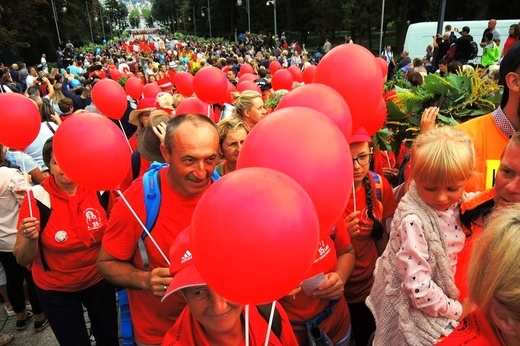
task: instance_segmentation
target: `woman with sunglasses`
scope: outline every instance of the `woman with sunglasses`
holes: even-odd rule
[[[385,220],[393,215],[397,205],[390,185],[385,178],[369,170],[373,155],[371,138],[365,129],[361,129],[351,137],[350,147],[353,163],[353,190],[343,216],[356,254],[355,268],[345,286],[344,294],[350,310],[352,325],[352,335],[356,345],[366,345],[370,336],[375,330],[375,321],[369,309],[365,304],[365,300],[369,294],[374,280],[373,275],[376,261],[386,247],[388,240],[388,234],[384,228]]]

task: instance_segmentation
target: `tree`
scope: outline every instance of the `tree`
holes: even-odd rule
[[[149,27],[152,27],[153,25],[154,19],[151,14],[151,10],[147,8],[143,8],[141,11],[142,16],[143,15],[146,22]]]
[[[140,14],[138,10],[136,9],[134,9],[130,12],[129,17],[129,21],[130,25],[134,27],[138,27],[140,20]]]

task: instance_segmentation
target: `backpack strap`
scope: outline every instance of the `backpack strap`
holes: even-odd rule
[[[382,193],[383,187],[382,180],[381,176],[376,173],[372,171],[369,171],[373,179],[375,187],[375,194],[378,201],[382,202]]]
[[[281,341],[282,324],[281,320],[281,316],[277,308],[275,307],[272,325],[271,329],[276,336]],[[270,303],[268,304],[258,305],[256,306],[260,314],[266,321],[268,324],[269,320],[271,311],[272,304]]]
[[[138,151],[134,151],[131,155],[131,160],[132,176],[132,180],[134,180],[139,177],[140,168],[141,164],[140,158],[140,154]]]
[[[122,289],[117,291],[118,296],[119,300],[119,306],[121,325],[121,335],[123,343],[121,344],[124,346],[134,346],[133,333],[132,324],[129,305],[127,289]]]
[[[143,176],[144,199],[146,211],[146,219],[145,226],[150,233],[155,225],[159,212],[161,201],[161,193],[159,171],[164,167],[168,165],[164,163],[154,162]],[[141,238],[143,240],[147,237],[147,233],[143,231]]]

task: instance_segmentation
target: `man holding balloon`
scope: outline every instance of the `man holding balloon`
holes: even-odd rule
[[[122,197],[115,203],[98,261],[98,269],[105,278],[119,286],[130,288],[128,292],[133,327],[136,341],[145,345],[159,345],[166,332],[175,322],[186,304],[181,295],[177,294],[163,304],[160,300],[171,281],[168,259],[165,255],[179,233],[189,225],[195,207],[203,194],[211,184],[211,177],[218,160],[219,138],[215,124],[207,117],[192,114],[174,117],[168,124],[164,144],[161,144],[161,152],[169,166],[162,168],[158,173],[161,195],[161,204],[155,224],[143,241],[149,263],[150,271],[144,270],[145,266],[138,248],[138,240],[144,232],[136,218],[146,222],[143,180],[139,178],[127,189]],[[133,217],[127,205],[121,203],[126,199],[137,210]]]

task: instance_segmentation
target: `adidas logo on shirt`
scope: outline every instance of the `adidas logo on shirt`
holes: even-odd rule
[[[183,264],[188,261],[192,260],[192,255],[190,251],[188,249],[183,256],[181,260],[181,264]]]

